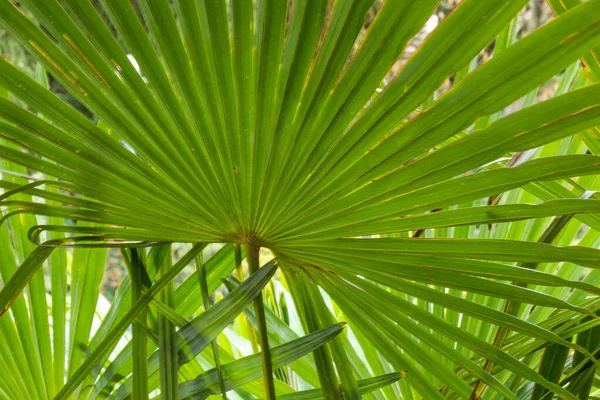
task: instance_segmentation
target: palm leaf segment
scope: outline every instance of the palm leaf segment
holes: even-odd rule
[[[427,399],[441,396],[414,365],[415,360],[430,361],[406,330],[465,368],[460,379],[446,366],[436,367],[436,376],[460,397],[470,395],[469,383],[481,379],[510,398],[514,396],[495,378],[469,358],[449,351],[448,342],[439,341],[425,326],[505,368],[568,397],[572,395],[516,360],[516,354],[497,353],[494,347],[369,282],[376,282],[406,294],[524,332],[527,336],[568,345],[557,333],[466,300],[427,288],[419,282],[533,304],[582,312],[583,308],[542,293],[500,282],[508,280],[551,286],[575,287],[597,293],[595,286],[532,270],[530,264],[565,261],[591,268],[600,268],[599,251],[584,247],[553,247],[546,243],[477,239],[418,239],[409,237],[407,232],[573,214],[597,230],[600,201],[550,189],[554,180],[598,174],[600,156],[579,154],[536,158],[514,167],[493,163],[508,153],[530,150],[594,127],[600,122],[600,85],[588,85],[497,120],[497,113],[575,62],[600,46],[600,0],[586,1],[509,47],[500,40],[526,1],[466,0],[422,43],[421,48],[388,79],[412,36],[418,33],[436,6],[436,1],[385,1],[364,36],[361,31],[372,1],[206,1],[138,1],[105,0],[98,11],[91,2],[65,0],[21,1],[19,7],[6,0],[0,2],[0,19],[4,27],[29,48],[49,72],[100,120],[94,124],[5,60],[0,60],[0,85],[31,109],[0,99],[0,157],[44,174],[49,178],[23,187],[4,179],[3,205],[12,213],[29,213],[95,222],[94,227],[37,226],[29,235],[36,242],[46,230],[78,233],[68,241],[235,242],[270,248],[286,265],[299,267],[326,290],[355,324],[369,333],[369,322],[356,310],[371,309],[382,354],[397,368],[413,370],[408,379]],[[477,200],[524,187],[546,202],[481,206]],[[497,36],[497,52],[493,59],[472,71],[465,66]],[[461,81],[438,99],[431,95],[450,75]],[[24,203],[10,197],[21,190],[45,200]],[[382,302],[393,305],[393,313],[380,313]],[[479,129],[468,135],[460,134],[477,122]],[[587,136],[589,149],[598,144]]]

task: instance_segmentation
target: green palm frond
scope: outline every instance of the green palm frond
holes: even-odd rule
[[[117,0],[0,0],[0,24],[39,64],[35,76],[0,57],[0,203],[3,213],[0,223],[0,331],[6,339],[0,349],[0,397],[5,399],[196,398],[218,395],[223,398],[428,399],[582,399],[598,392],[598,313],[600,309],[600,196],[600,141],[600,0],[548,1],[557,17],[524,37],[517,36],[518,17],[527,0],[463,0],[412,52],[408,51],[439,4],[437,0],[225,0],[221,1]],[[122,248],[128,272],[110,304],[98,293],[108,248]],[[84,114],[49,89],[49,76],[86,110]],[[191,250],[172,262],[172,243],[192,243]],[[557,87],[548,100],[538,101],[538,90],[550,81]],[[210,243],[223,243],[217,253],[203,259]],[[180,273],[196,260],[197,272],[184,278]],[[493,47],[492,58],[481,61],[479,53]],[[268,249],[273,258],[260,257],[260,249]]]

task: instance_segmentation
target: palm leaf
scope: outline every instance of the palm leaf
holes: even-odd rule
[[[585,398],[596,390],[597,352],[592,336],[598,325],[600,206],[598,195],[600,99],[597,54],[600,47],[600,0],[548,1],[558,17],[521,39],[517,35],[518,15],[528,1],[465,0],[434,29],[412,55],[408,50],[437,6],[437,1],[307,0],[149,1],[0,0],[0,25],[40,63],[34,78],[4,57],[0,59],[0,161],[3,215],[0,221],[1,331],[12,346],[0,345],[0,368],[10,372],[0,379],[0,398],[146,397],[158,387],[165,398],[215,394],[293,398],[486,398],[539,398],[551,392],[563,399]],[[130,271],[106,310],[99,289],[107,246],[124,248]],[[189,276],[177,287],[173,280],[210,243],[227,243],[199,267],[200,282]],[[243,279],[241,244],[247,257],[248,277],[211,308],[209,297],[227,293],[220,281],[234,271]],[[88,118],[48,89],[50,76],[93,116]],[[348,334],[311,340],[342,318],[348,319]],[[169,243],[194,243],[194,247],[171,267]],[[547,81],[558,82],[553,98],[536,104],[536,96]],[[477,55],[493,41],[493,57],[481,63]],[[268,249],[276,259],[260,267],[260,248]],[[562,224],[552,226],[552,240],[540,240],[555,215]]]

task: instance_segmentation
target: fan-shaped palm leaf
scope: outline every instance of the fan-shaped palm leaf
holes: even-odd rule
[[[600,163],[597,127],[600,122],[600,91],[596,51],[600,46],[600,0],[551,2],[560,16],[516,42],[511,29],[526,0],[465,0],[439,24],[408,60],[399,62],[408,45],[434,11],[438,1],[384,1],[366,30],[363,25],[373,0],[148,1],[0,0],[0,22],[97,119],[89,120],[45,87],[5,59],[0,59],[0,86],[12,96],[0,97],[0,157],[3,163],[2,200],[12,239],[4,228],[1,307],[6,312],[0,327],[18,351],[0,348],[4,368],[19,367],[0,380],[0,396],[66,397],[74,392],[81,398],[142,396],[160,386],[164,397],[207,395],[237,388],[251,394],[257,357],[219,362],[219,345],[212,346],[217,369],[203,373],[199,353],[255,298],[256,313],[251,318],[259,335],[267,398],[314,398],[312,389],[293,393],[270,371],[315,350],[315,364],[296,363],[300,371],[311,371],[318,376],[324,398],[356,398],[378,388],[373,373],[390,384],[389,369],[407,371],[400,387],[374,392],[374,398],[417,395],[426,398],[520,398],[552,392],[565,400],[588,394],[594,382],[597,343],[586,338],[597,323],[599,275],[600,253],[594,246],[600,231],[600,201],[595,194]],[[229,261],[217,277],[199,273],[206,287],[203,313],[187,322],[201,304],[200,289],[191,294],[172,287],[172,278],[204,248],[198,244],[172,268],[164,246],[148,254],[131,250],[131,281],[84,350],[76,345],[89,340],[92,318],[78,310],[95,297],[104,253],[89,247],[142,247],[176,242],[203,243],[225,242],[245,245],[252,276],[211,309],[206,298],[234,268],[232,247],[225,247]],[[279,264],[307,337],[269,349],[269,329],[285,330],[258,295],[272,275]],[[64,350],[65,264],[61,245],[80,247],[72,257],[82,264],[71,270],[71,328],[68,334],[69,365],[56,359]],[[556,97],[503,117],[502,110],[562,72]],[[537,366],[544,348],[575,352],[573,374],[562,376]],[[49,256],[52,267],[52,330],[48,325],[43,276],[35,273]],[[150,303],[158,308],[159,350],[146,360],[145,351],[158,348],[145,340],[152,336]],[[134,340],[109,361],[107,357],[132,322]],[[494,57],[473,69],[468,64],[495,38]],[[278,259],[258,269],[259,247],[268,248]],[[340,335],[335,321],[342,313],[349,323],[352,340]],[[439,97],[434,93],[450,77],[453,86]],[[29,282],[29,310],[19,294]],[[43,180],[26,180],[28,170],[43,173]],[[577,79],[580,57],[589,78]],[[185,365],[173,376],[174,359]],[[76,226],[63,224],[66,218],[80,221]]]

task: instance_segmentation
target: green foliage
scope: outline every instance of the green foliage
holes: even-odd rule
[[[0,57],[0,203],[3,213],[0,225],[0,399],[197,398],[336,399],[586,399],[599,394],[600,214],[600,0],[548,1],[557,18],[522,38],[517,35],[519,16],[527,0],[464,0],[420,43],[423,27],[438,7],[437,0],[313,0],[141,1],[0,0],[0,25],[38,64],[34,71]],[[127,271],[110,302],[99,294],[108,248],[121,249]],[[186,243],[186,253],[172,261],[174,243]],[[70,94],[67,100],[48,89],[57,82]],[[539,87],[553,87],[553,95],[543,102]],[[196,262],[194,274],[180,274]]]

